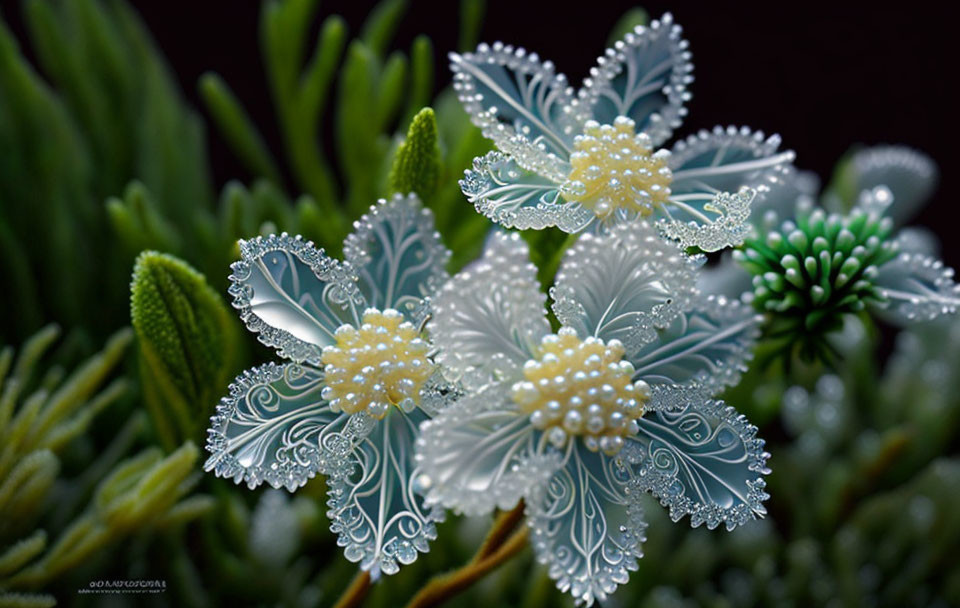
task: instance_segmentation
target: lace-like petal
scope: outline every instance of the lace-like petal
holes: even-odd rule
[[[658,332],[658,339],[646,345],[635,355],[630,358],[636,369],[634,377],[650,384],[698,385],[713,393],[736,383],[752,355],[752,348],[758,335],[762,317],[740,302],[723,296],[697,297],[692,308],[676,317],[669,326]]]
[[[883,185],[890,189],[893,195],[893,204],[887,209],[887,213],[897,224],[901,224],[915,214],[929,199],[938,181],[938,172],[936,164],[925,154],[905,146],[874,146],[855,153],[851,162],[855,192],[859,193]]]
[[[635,476],[629,483],[630,491],[649,491],[669,510],[671,519],[678,521],[686,515],[691,515],[691,526],[696,527],[704,523],[712,530],[722,523],[729,530],[767,512],[762,503],[767,497],[763,475],[768,474],[763,440],[756,438],[757,429],[731,407],[717,401],[690,401],[680,409],[649,412],[640,419],[640,431],[621,451],[620,457],[634,468]]]
[[[954,270],[943,265],[942,261],[926,255],[906,252],[901,252],[897,258],[879,267],[878,275],[874,280],[882,295],[891,302],[882,314],[895,322],[904,323],[932,320],[942,315],[955,313],[960,306],[960,286],[954,280]]]
[[[556,181],[563,181],[569,169],[567,162],[573,137],[581,130],[565,110],[573,99],[573,91],[563,74],[557,74],[552,62],[541,63],[537,55],[498,42],[492,45],[480,44],[474,53],[450,54],[451,68],[454,73],[454,88],[461,102],[473,121],[500,150],[514,157],[520,166]]]
[[[675,129],[679,127],[687,111],[684,105],[691,97],[687,87],[692,81],[693,67],[687,41],[682,38],[681,26],[674,24],[671,14],[667,13],[647,26],[638,26],[601,57],[578,93],[578,100],[572,110],[582,122],[592,118],[603,124],[612,124],[616,116],[627,116],[635,121],[638,129],[646,132],[657,147],[667,140]]]
[[[517,233],[494,232],[488,239],[483,256],[452,278],[438,293],[433,303],[433,316],[428,327],[433,343],[439,350],[436,360],[450,377],[461,381],[468,387],[480,387],[495,376],[512,377],[526,361],[532,358],[535,347],[543,336],[551,331],[544,314],[545,296],[541,293],[536,277],[536,269],[529,261],[528,247]]]
[[[435,522],[443,520],[443,510],[425,507],[414,489],[414,481],[418,475],[414,468],[414,442],[418,432],[418,425],[428,417],[417,408],[407,415],[397,408],[392,408],[387,416],[374,424],[372,429],[353,449],[349,466],[341,469],[328,480],[328,516],[332,522],[331,530],[338,534],[338,545],[344,548],[345,557],[376,577],[381,572],[388,575],[396,573],[401,565],[410,564],[429,549],[428,543],[436,538]]]
[[[631,354],[655,337],[655,328],[666,326],[679,311],[686,307],[695,290],[695,270],[700,260],[688,256],[675,244],[660,238],[648,223],[638,222],[616,226],[606,235],[583,234],[566,253],[557,274],[556,285],[549,291],[553,301],[552,309],[562,324],[573,327],[582,336],[596,336],[604,340],[619,339]]]
[[[667,217],[661,219],[656,223],[665,237],[678,241],[683,247],[696,247],[707,252],[717,251],[723,248],[742,244],[751,227],[748,221],[751,203],[757,192],[750,188],[744,188],[734,194],[722,192],[710,199],[703,198],[689,199],[683,202],[672,200],[664,205],[663,210]]]
[[[207,450],[212,453],[204,465],[206,471],[214,471],[218,477],[231,478],[237,483],[245,482],[252,490],[265,480],[273,487],[295,490],[319,472],[326,473],[337,463],[324,449],[324,441],[331,442],[330,436],[340,434],[346,423],[346,416],[333,413],[320,397],[323,379],[322,372],[311,367],[290,363],[283,365],[269,363],[243,372],[229,387],[229,394],[220,401],[208,432]]]
[[[617,460],[585,449],[580,441],[571,442],[566,464],[551,480],[549,484],[534,491],[527,499],[527,510],[533,548],[539,561],[547,565],[549,575],[556,580],[559,589],[572,595],[578,604],[605,600],[618,586],[628,581],[629,572],[637,569],[646,527],[639,501],[626,495],[631,471]]]
[[[531,425],[527,416],[517,410],[510,401],[508,385],[496,384],[458,401],[437,417],[423,425],[417,444],[417,463],[424,476],[423,481],[428,503],[441,505],[467,515],[485,514],[495,508],[509,509],[532,488],[546,483],[561,465],[558,452],[544,453],[538,449],[540,433]]]
[[[422,298],[431,294],[449,277],[445,269],[451,254],[442,244],[439,233],[435,231],[432,212],[423,208],[416,194],[404,195],[397,194],[388,200],[382,199],[354,224],[355,230],[344,242],[344,257],[354,268],[359,278],[359,285],[368,305],[379,309],[394,308],[408,314],[422,308],[419,304]]]
[[[458,182],[462,191],[478,212],[504,227],[522,229],[542,229],[546,227],[556,226],[569,233],[579,232],[595,220],[595,215],[579,203],[564,201],[560,195],[558,182],[521,168],[515,159],[499,152],[494,151],[473,160],[473,170],[466,170],[464,178]]]
[[[228,291],[247,328],[256,333],[263,344],[277,348],[280,356],[319,365],[322,346],[334,343],[333,333],[342,323],[355,321],[362,300],[352,268],[328,257],[310,242],[284,234],[239,241],[242,259],[232,264],[231,285]]]

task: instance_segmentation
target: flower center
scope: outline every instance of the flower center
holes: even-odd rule
[[[378,419],[384,418],[391,404],[410,412],[416,405],[420,390],[434,369],[427,357],[428,344],[419,337],[417,329],[409,322],[404,321],[401,313],[392,309],[381,311],[371,308],[363,312],[362,325],[358,328],[348,324],[342,325],[335,331],[336,345],[325,346],[321,358],[324,368],[326,385],[320,395],[328,401],[332,410],[353,414],[364,411]]]
[[[667,164],[670,152],[663,149],[653,152],[651,140],[645,133],[636,133],[634,120],[620,115],[612,125],[603,125],[591,120],[585,124],[584,133],[574,138],[574,151],[570,157],[571,171],[561,190],[566,196],[588,207],[600,218],[605,218],[619,208],[635,212],[644,217],[650,215],[656,206],[667,201],[671,193],[672,172]]]
[[[637,420],[643,413],[642,405],[649,397],[649,386],[642,381],[631,382],[634,369],[631,363],[623,360],[624,347],[617,339],[606,343],[593,337],[581,341],[572,328],[561,328],[558,334],[545,336],[540,345],[540,359],[528,361],[523,368],[524,378],[512,386],[512,397],[521,409],[530,415],[530,421],[536,428],[546,431],[549,440],[558,447],[565,445],[569,436],[582,436],[585,446],[593,451],[600,450],[610,455],[616,454],[623,445],[623,436],[636,433],[638,429]]]

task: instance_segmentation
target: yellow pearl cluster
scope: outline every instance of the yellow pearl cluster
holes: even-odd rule
[[[522,411],[529,414],[531,423],[537,428],[545,431],[549,441],[558,447],[565,446],[569,436],[582,436],[586,448],[595,451],[600,450],[609,455],[616,454],[623,445],[623,436],[638,432],[637,420],[643,413],[643,404],[650,396],[649,386],[643,381],[630,382],[635,369],[630,362],[622,359],[625,352],[623,345],[617,340],[604,341],[594,337],[581,340],[573,329],[566,327],[542,339],[539,349],[539,359],[527,361],[523,369],[524,379],[512,385],[512,397]]]
[[[401,313],[392,309],[381,311],[371,308],[363,313],[361,326],[357,328],[349,324],[342,325],[335,332],[336,344],[323,348],[321,360],[324,365],[325,383],[321,396],[328,401],[332,410],[353,414],[363,411],[378,419],[384,418],[391,404],[410,412],[417,404],[419,392],[434,369],[427,357],[428,345],[420,336],[414,325],[404,320]]]
[[[570,157],[571,171],[562,187],[565,196],[589,208],[600,218],[605,218],[618,209],[633,211],[644,217],[650,215],[656,206],[667,201],[671,193],[672,173],[666,162],[670,152],[663,149],[653,152],[651,139],[644,133],[636,133],[634,120],[620,115],[612,125],[603,125],[591,120],[585,124],[584,133],[574,138],[574,151]]]

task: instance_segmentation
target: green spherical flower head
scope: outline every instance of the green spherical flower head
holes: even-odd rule
[[[828,333],[841,327],[845,315],[862,311],[868,303],[884,303],[884,297],[874,284],[879,267],[896,256],[896,243],[889,239],[893,229],[893,221],[858,209],[845,216],[827,213],[818,208],[799,212],[795,221],[787,221],[765,236],[746,240],[741,250],[735,252],[735,259],[753,275],[752,303],[758,310],[770,314],[770,336],[784,338],[788,348],[796,347],[804,358],[812,358],[830,349],[823,338]]]

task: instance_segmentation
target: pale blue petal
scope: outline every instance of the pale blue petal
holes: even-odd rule
[[[484,385],[494,378],[515,376],[526,361],[534,357],[535,350],[542,337],[551,332],[544,311],[545,296],[540,290],[535,267],[530,263],[527,245],[517,233],[494,232],[488,239],[482,257],[452,278],[439,292],[432,303],[433,315],[427,327],[434,345],[439,350],[436,359],[447,375],[473,388]]]
[[[417,445],[417,462],[422,474],[421,484],[428,501],[467,515],[486,514],[495,508],[510,509],[532,488],[546,483],[562,464],[558,452],[544,449],[541,433],[530,424],[529,417],[518,410],[511,400],[508,385],[497,384],[461,399],[438,416],[422,425]]]
[[[284,233],[239,242],[242,259],[233,264],[229,292],[233,297],[233,304],[248,328],[257,334],[261,343],[277,348],[280,356],[319,365],[322,347],[335,342],[334,332],[341,324],[357,322],[358,308],[362,309],[363,299],[357,286],[356,277],[348,264],[342,264],[330,258],[299,236],[291,237]]]
[[[711,295],[696,298],[691,308],[678,315],[668,327],[657,332],[657,339],[629,358],[636,370],[634,377],[651,385],[696,385],[702,387],[709,393],[714,393],[737,382],[752,354],[762,318],[748,306],[739,301]]]
[[[638,26],[598,59],[598,65],[593,68],[578,95],[578,112],[584,120],[591,118],[603,124],[612,124],[616,116],[625,116],[635,120],[638,129],[648,134],[657,146],[667,140],[675,129],[679,127],[687,111],[684,104],[691,98],[687,86],[693,81],[691,55],[679,25],[674,24],[672,16],[668,13],[646,26]]]
[[[495,151],[474,159],[472,170],[467,170],[459,183],[462,191],[478,212],[504,227],[520,229],[540,229],[555,226],[569,233],[575,233],[584,229],[596,219],[594,213],[577,202],[565,202],[560,193],[560,182],[529,171],[518,164],[515,158]]]
[[[404,195],[397,194],[388,200],[382,199],[354,224],[355,230],[344,242],[344,257],[353,267],[359,278],[359,285],[368,305],[381,310],[392,308],[408,314],[421,309],[421,299],[432,294],[448,277],[446,267],[451,252],[444,247],[435,229],[432,212],[423,208],[416,194]]]
[[[877,276],[872,280],[889,303],[882,312],[883,316],[897,323],[906,323],[932,320],[942,315],[955,314],[960,306],[960,286],[955,282],[953,269],[945,266],[939,259],[922,254],[902,252],[895,259],[879,267]]]
[[[450,54],[451,68],[454,73],[454,89],[471,119],[500,150],[515,157],[520,166],[555,180],[562,180],[569,169],[567,162],[574,136],[580,132],[580,125],[573,122],[568,108],[573,99],[573,91],[563,74],[558,74],[551,62],[541,63],[537,55],[498,42],[492,45],[480,44],[474,53]]]
[[[293,491],[318,473],[326,473],[337,464],[325,450],[346,425],[347,416],[332,412],[320,395],[323,384],[323,372],[305,365],[269,363],[243,372],[229,387],[229,394],[220,401],[208,432],[207,450],[212,453],[204,465],[205,470],[214,472],[219,477],[231,478],[238,483],[245,482],[252,489],[264,481],[276,488],[284,488]]]
[[[764,450],[764,442],[756,437],[757,429],[733,409],[718,401],[690,401],[673,411],[661,410],[646,413],[640,420],[640,432],[627,442],[619,456],[635,470],[635,476],[629,483],[632,490],[650,492],[669,510],[671,518],[676,521],[687,515],[691,515],[691,525],[695,527],[705,523],[710,530],[722,524],[729,530],[767,512],[762,503],[767,497],[763,475],[770,473],[765,464],[769,455]]]
[[[435,522],[443,521],[442,509],[425,507],[421,498],[415,491],[414,444],[419,426],[428,417],[418,408],[407,414],[397,408],[391,408],[385,418],[373,423],[373,427],[354,447],[350,456],[351,465],[332,474],[328,482],[328,516],[331,520],[331,530],[338,535],[338,545],[344,548],[345,557],[376,577],[381,573],[394,575],[402,565],[413,563],[419,554],[429,551],[429,542],[436,538]]]
[[[571,441],[569,445],[566,463],[546,486],[537,489],[527,497],[527,511],[532,543],[538,561],[546,565],[549,573],[561,591],[571,594],[578,604],[604,600],[629,579],[629,572],[637,569],[646,527],[640,502],[627,494],[631,471],[616,459],[586,449],[581,441]]]
[[[556,282],[550,293],[554,301],[552,308],[561,324],[573,327],[581,337],[595,336],[604,340],[619,339],[631,354],[654,338],[656,327],[665,327],[679,311],[686,307],[695,292],[695,271],[699,261],[686,255],[677,245],[662,239],[650,225],[641,221],[615,226],[605,235],[583,234],[566,253],[558,272]]]

